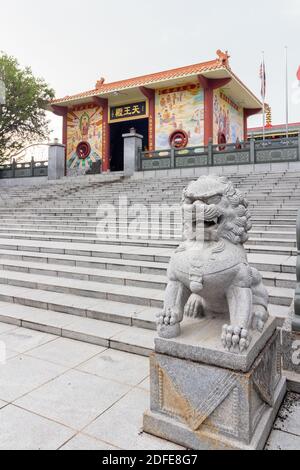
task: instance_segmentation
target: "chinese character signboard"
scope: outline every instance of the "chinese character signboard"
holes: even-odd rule
[[[116,122],[144,118],[148,117],[148,111],[146,102],[136,102],[138,103],[133,103],[126,105],[115,106],[110,108],[110,123]]]

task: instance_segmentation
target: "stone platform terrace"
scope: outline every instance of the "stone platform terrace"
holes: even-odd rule
[[[155,333],[155,315],[162,306],[166,281],[166,272],[170,255],[181,239],[181,228],[172,224],[176,239],[136,239],[134,232],[130,240],[119,240],[112,234],[96,233],[98,221],[97,209],[104,203],[117,204],[120,195],[127,195],[129,204],[140,203],[150,207],[151,203],[179,204],[182,189],[194,178],[189,177],[136,180],[124,180],[117,175],[109,180],[89,177],[21,187],[0,187],[0,322],[0,328],[10,328],[18,337],[49,338],[56,343],[55,351],[77,339],[77,348],[95,351],[94,357],[105,352],[129,360],[133,367],[134,361],[140,361],[146,372],[139,382],[134,382],[132,388],[144,391],[141,408],[134,414],[136,421],[140,419],[148,404],[147,388],[141,387],[148,374],[148,357],[153,349]],[[250,263],[261,271],[270,295],[270,312],[273,316],[285,318],[293,298],[296,279],[296,219],[300,201],[300,169],[253,174],[243,173],[228,175],[240,190],[247,194],[252,214],[253,227],[249,241],[246,246]],[[43,364],[30,364],[33,360],[27,358],[27,352],[36,347],[35,339],[28,349],[19,351],[5,336],[5,331],[3,337],[12,355],[5,366],[0,365],[0,383],[11,383],[18,391],[0,394],[4,407],[0,413],[0,423],[24,423],[32,412],[44,419],[44,410],[31,410],[18,417],[15,401],[43,387],[46,382],[53,385],[58,404],[62,400],[63,376],[68,373],[58,364],[48,373]],[[74,432],[63,436],[59,442],[49,442],[52,448],[60,447],[99,416],[110,408],[123,413],[140,400],[130,396],[131,391],[127,390],[122,397],[117,396],[114,403],[95,404],[96,410],[90,421],[70,426]],[[139,443],[111,441],[109,436],[98,435],[98,431],[91,435],[111,445],[122,448],[139,447]],[[88,437],[74,439],[74,446],[93,446]],[[279,433],[287,430],[277,430],[269,445],[276,447],[281,440]],[[295,443],[299,449],[299,432],[288,426],[288,431],[296,439]],[[117,224],[122,234],[128,222],[122,216]],[[60,421],[60,417],[46,416],[60,425],[71,425]],[[160,236],[165,235],[168,228],[162,223],[159,227]],[[16,446],[27,445],[12,434]],[[144,437],[144,448],[155,446]],[[33,437],[32,442],[43,447],[44,443]],[[19,381],[19,375],[24,378],[25,391]],[[81,363],[90,359],[93,355],[80,358]],[[90,398],[90,407],[97,398],[96,394]],[[40,401],[42,407],[48,402],[42,397]],[[66,353],[67,363],[74,354]],[[27,378],[29,370],[33,370],[33,377]],[[69,413],[63,409],[63,415],[73,414],[71,408]],[[25,352],[26,359],[19,357]],[[7,420],[1,419],[7,413]]]
[[[0,450],[8,449],[17,450],[21,449],[102,450],[183,450],[179,446],[155,437],[142,433],[142,416],[149,403],[149,366],[147,358],[81,342],[67,339],[2,323],[0,327],[0,341],[6,342],[8,358],[6,365],[0,364]],[[272,431],[266,449],[282,450],[300,448],[300,399],[298,395],[288,394]],[[118,422],[118,426],[111,425]]]

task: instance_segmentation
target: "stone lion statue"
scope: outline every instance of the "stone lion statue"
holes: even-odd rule
[[[168,285],[166,290],[164,308],[157,318],[159,337],[172,338],[180,335],[180,325],[185,315],[189,317],[215,317],[221,314],[226,314],[230,320],[223,328],[221,339],[225,349],[233,352],[241,353],[248,349],[251,341],[251,330],[255,329],[262,332],[269,317],[268,310],[268,294],[263,284],[261,274],[249,265],[243,244],[248,240],[248,231],[252,228],[246,198],[225,178],[210,176],[204,176],[193,182],[184,190],[182,204],[184,216],[184,241],[171,258],[168,271]]]

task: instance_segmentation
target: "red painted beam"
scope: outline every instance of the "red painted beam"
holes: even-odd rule
[[[156,119],[155,112],[155,90],[144,87],[140,87],[140,90],[143,95],[148,99],[149,103],[149,150],[154,152],[155,148],[155,117]]]
[[[214,90],[225,86],[231,82],[231,78],[230,77],[218,79],[210,79],[202,75],[199,75],[198,78],[199,83],[204,90],[204,145],[206,146],[212,141],[213,137],[213,104]]]
[[[54,114],[58,116],[63,117],[68,114],[68,107],[63,106],[51,105],[51,109]]]
[[[102,137],[102,172],[106,172],[110,170],[110,137],[109,114],[109,108],[108,99],[101,98],[97,97],[93,97],[93,101],[97,106],[102,107],[103,111]]]
[[[248,108],[244,108],[244,117],[243,115],[244,123],[244,141],[247,141],[248,139],[248,117],[259,113],[260,111],[261,113],[261,108],[254,108],[252,109]]]

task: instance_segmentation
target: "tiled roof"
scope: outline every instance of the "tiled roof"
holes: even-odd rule
[[[103,84],[97,88],[81,93],[59,99],[54,99],[51,103],[53,104],[66,102],[96,96],[126,89],[149,85],[162,81],[189,76],[191,76],[210,71],[228,68],[218,59],[211,61],[183,67],[161,72],[133,78],[105,84]]]
[[[266,131],[268,131],[286,129],[286,124],[281,124],[277,125],[272,125],[268,127],[266,127]],[[257,127],[249,128],[248,129],[249,132],[262,131],[263,129],[262,125]],[[289,123],[289,128],[293,128],[297,129],[300,128],[300,122],[296,122],[298,123]]]

